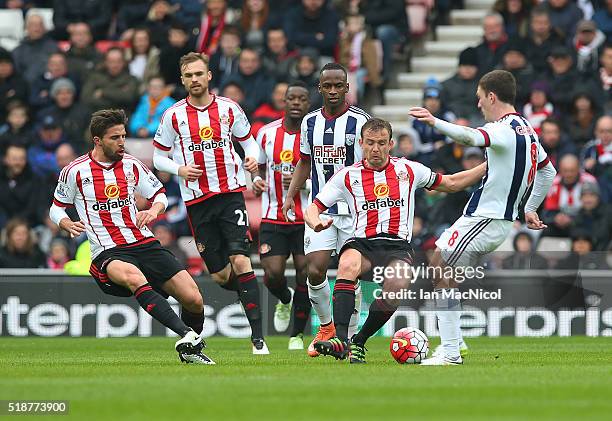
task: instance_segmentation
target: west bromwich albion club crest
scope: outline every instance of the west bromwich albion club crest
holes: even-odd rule
[[[356,135],[354,134],[345,134],[345,141],[346,145],[350,146],[354,144],[356,139]]]

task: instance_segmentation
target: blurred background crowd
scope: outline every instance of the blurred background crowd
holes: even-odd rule
[[[87,126],[91,112],[103,108],[123,108],[130,115],[128,133],[134,145],[149,144],[163,112],[186,94],[180,83],[179,57],[192,50],[210,55],[211,89],[240,103],[249,116],[254,134],[264,125],[282,116],[283,99],[287,84],[298,79],[310,86],[312,109],[322,106],[317,87],[319,68],[328,61],[338,61],[348,69],[351,92],[347,100],[370,111],[372,106],[385,103],[385,91],[397,86],[397,72],[410,69],[410,58],[439,25],[448,24],[451,11],[464,8],[462,0],[149,0],[0,0],[0,245],[0,267],[63,268],[80,250],[81,239],[66,238],[50,221],[47,213],[60,169],[91,148]],[[530,119],[559,174],[540,212],[549,227],[541,237],[568,238],[574,255],[611,250],[612,218],[609,205],[612,195],[612,0],[498,0],[482,21],[482,41],[460,52],[455,74],[445,80],[429,77],[422,87],[422,104],[438,117],[473,127],[484,123],[477,108],[475,92],[479,76],[495,68],[512,71],[518,82],[517,110]],[[394,133],[397,144],[394,153],[423,163],[442,173],[453,173],[479,164],[485,159],[482,148],[464,148],[419,122],[410,121],[406,112],[405,125]],[[459,216],[471,192],[450,194],[419,192],[413,241],[419,249],[431,249],[437,236]],[[179,239],[190,235],[177,183],[170,174],[160,174],[171,202],[167,214],[152,227],[160,240],[197,273],[197,258],[190,262]],[[511,267],[542,265],[522,258],[520,252],[530,253],[542,239],[522,229],[517,221],[517,233],[510,241],[516,253],[501,264]],[[257,233],[258,200],[247,194],[253,233]],[[422,2],[425,15],[411,15],[411,5]],[[591,265],[606,266],[599,260]]]

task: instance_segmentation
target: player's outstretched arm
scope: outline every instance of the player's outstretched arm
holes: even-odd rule
[[[199,165],[190,164],[190,165],[181,166],[169,158],[169,153],[158,148],[154,148],[153,162],[154,166],[157,170],[167,172],[171,174],[176,175],[189,181],[195,181],[203,174],[203,170],[200,169]]]
[[[526,203],[525,208],[525,221],[529,229],[540,230],[547,228],[547,226],[540,219],[536,212],[546,196],[551,186],[556,175],[556,171],[551,162],[547,162],[547,164],[541,168],[537,170],[535,177],[532,191],[529,198]]]
[[[482,179],[486,173],[487,163],[485,162],[472,169],[449,175],[443,175],[442,180],[438,186],[433,189],[435,190],[445,192],[456,192],[461,191],[473,185]]]
[[[487,139],[483,133],[479,130],[454,124],[437,118],[432,115],[429,110],[421,107],[414,107],[410,109],[409,114],[416,119],[433,127],[441,133],[449,137],[456,142],[464,145],[473,146],[487,146]]]
[[[308,206],[304,215],[304,220],[308,225],[311,228],[316,232],[319,232],[330,227],[333,222],[332,218],[324,221],[320,219],[321,210],[314,202]]]
[[[283,204],[282,211],[286,221],[291,221],[287,214],[290,209],[294,210],[295,206],[293,198],[304,185],[310,175],[311,169],[311,163],[310,159],[306,159],[300,158],[297,164],[290,183],[287,194]]]
[[[76,237],[86,230],[85,224],[81,221],[72,221],[68,215],[62,207],[52,204],[52,205],[49,211],[49,216],[52,221],[62,229],[68,232],[72,237]]]

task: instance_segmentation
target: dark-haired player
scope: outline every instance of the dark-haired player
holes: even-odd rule
[[[482,256],[493,251],[505,240],[518,216],[518,207],[533,184],[532,192],[525,205],[525,220],[529,228],[539,230],[546,228],[536,213],[551,186],[556,172],[530,123],[515,110],[516,82],[512,74],[501,69],[486,73],[480,80],[477,89],[478,105],[488,123],[477,129],[456,125],[433,117],[425,108],[414,108],[409,111],[412,116],[430,125],[459,143],[471,146],[485,147],[488,168],[479,188],[472,194],[461,217],[439,237],[431,264],[439,267],[474,266]],[[452,365],[461,364],[460,345],[462,341],[460,325],[460,301],[453,299],[440,298],[435,304],[442,346],[431,358],[423,361],[423,365]],[[439,291],[443,290],[447,293],[458,286],[453,280],[439,279],[434,287]]]
[[[274,313],[274,327],[277,332],[286,332],[290,322],[291,310],[293,306],[293,325],[288,346],[289,350],[304,350],[303,333],[311,308],[306,285],[306,259],[304,255],[304,233],[303,208],[307,203],[309,187],[305,185],[295,199],[295,212],[293,221],[286,221],[282,213],[284,198],[299,158],[300,140],[300,124],[310,105],[308,88],[303,82],[299,81],[289,84],[285,94],[284,117],[268,124],[260,129],[257,135],[257,141],[263,149],[259,159],[260,171],[266,181],[259,179],[253,184],[254,193],[262,195],[262,222],[260,228],[260,251],[261,263],[265,273],[264,281],[269,291],[279,300]],[[292,254],[296,273],[296,288],[293,296],[285,277],[286,260]]]
[[[251,135],[251,127],[244,112],[239,105],[230,99],[212,94],[207,87],[212,75],[208,68],[208,56],[196,53],[189,53],[180,59],[181,80],[189,95],[168,109],[164,114],[154,140],[155,151],[153,160],[155,168],[177,175],[182,178],[180,185],[182,197],[186,205],[189,219],[198,250],[206,264],[213,280],[225,289],[236,291],[242,304],[251,327],[252,353],[258,355],[269,354],[263,335],[259,288],[249,257],[250,237],[248,230],[248,217],[242,192],[246,189],[245,170],[256,173],[260,149]],[[234,148],[233,139],[239,140],[245,153],[244,163]],[[167,156],[172,148],[172,160]]]
[[[306,210],[305,221],[314,232],[327,230],[333,223],[332,219],[321,219],[320,214],[341,200],[347,202],[354,217],[353,234],[341,249],[337,276],[334,292],[334,322],[336,329],[336,337],[316,342],[313,347],[321,354],[343,359],[350,354],[350,363],[365,363],[365,342],[390,319],[400,301],[387,293],[396,293],[409,288],[411,278],[404,276],[405,270],[390,274],[388,270],[406,264],[410,265],[414,262],[411,242],[415,194],[417,187],[449,192],[462,190],[481,179],[485,171],[485,163],[471,170],[451,175],[439,175],[424,165],[402,158],[389,157],[394,144],[391,125],[384,120],[373,118],[364,124],[360,141],[364,159],[339,171],[329,180]],[[376,299],[370,306],[368,317],[361,330],[349,340],[348,327],[355,300],[354,284],[358,278],[376,267],[382,268],[385,275],[381,297]]]
[[[361,160],[362,154],[359,142],[362,125],[369,119],[369,115],[362,110],[346,103],[345,97],[349,90],[346,68],[336,63],[328,63],[320,70],[319,91],[323,98],[323,107],[308,114],[302,119],[300,144],[300,157],[283,206],[283,214],[289,220],[287,213],[295,205],[294,197],[309,176],[311,180],[311,197],[315,197],[321,189],[336,172]],[[304,249],[306,254],[308,269],[308,291],[311,303],[320,320],[321,324],[318,332],[308,348],[308,355],[315,358],[319,354],[314,348],[315,342],[333,337],[335,333],[331,317],[330,290],[326,274],[332,253],[338,253],[346,240],[352,236],[352,218],[347,203],[340,202],[326,210],[326,214],[333,218],[333,226],[324,232],[315,232],[305,226]],[[351,331],[356,331],[358,325],[362,291],[358,288],[356,307],[352,320]]]
[[[200,336],[204,321],[203,300],[197,285],[169,251],[163,248],[146,226],[165,210],[167,201],[162,184],[145,165],[135,158],[125,153],[126,124],[127,120],[123,110],[102,110],[94,113],[91,119],[90,130],[94,146],[92,151],[74,160],[61,171],[49,214],[52,221],[75,237],[85,231],[91,246],[92,261],[90,272],[98,285],[106,294],[125,297],[133,295],[140,305],[154,318],[180,336],[175,346],[181,360],[188,363],[215,364],[212,360],[201,352],[205,344]],[[135,192],[153,202],[151,208],[140,212],[136,207]],[[171,295],[181,303],[182,310],[180,319],[165,299]],[[63,209],[75,205],[80,221],[72,221]]]

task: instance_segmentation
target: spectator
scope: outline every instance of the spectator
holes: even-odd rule
[[[599,112],[598,108],[590,94],[578,92],[574,97],[572,104],[572,110],[566,125],[571,139],[575,146],[581,149],[593,136],[596,121],[599,116]]]
[[[160,50],[160,74],[172,92],[172,96],[176,99],[183,99],[187,94],[181,84],[179,62],[180,58],[191,51],[191,46],[189,43],[189,37],[184,27],[179,22],[173,22],[168,32],[168,37],[166,45]]]
[[[242,11],[240,21],[240,25],[243,35],[243,39],[242,46],[253,49],[257,51],[261,54],[264,50],[266,40],[265,37],[265,27],[268,23],[269,5],[267,0],[245,0],[242,7]]]
[[[322,98],[318,90],[319,78],[318,68],[319,56],[316,50],[312,48],[306,48],[300,51],[294,66],[290,71],[290,76],[292,80],[298,80],[304,82],[308,88],[309,94],[309,98],[311,106],[311,110],[316,109],[322,106]]]
[[[288,45],[288,41],[284,31],[281,27],[273,27],[268,29],[267,38],[266,50],[263,56],[263,65],[267,73],[277,80],[281,80],[288,81],[290,70],[294,65],[299,52],[289,49]]]
[[[15,71],[13,60],[11,54],[0,46],[0,124],[4,124],[10,102],[17,101],[27,103],[29,88],[27,82],[18,74]]]
[[[612,44],[605,43],[603,47],[600,56],[600,60],[601,66],[599,70],[598,78],[596,78],[596,83],[598,90],[601,95],[601,101],[603,106],[604,112],[608,114],[612,112],[612,89],[610,89],[612,85]]]
[[[174,11],[174,18],[184,26],[190,28],[198,28],[200,21],[200,16],[202,9],[202,0],[172,0],[172,3]]]
[[[489,13],[484,18],[483,23],[484,37],[482,43],[476,47],[478,58],[478,62],[479,72],[481,75],[490,71],[500,64],[502,58],[505,53],[508,38],[504,30],[502,16],[497,13]]]
[[[580,200],[582,186],[587,182],[595,183],[596,179],[591,175],[581,170],[579,164],[578,158],[573,155],[566,155],[560,161],[558,174],[555,178],[545,200],[542,216],[543,222],[549,226],[544,231],[543,235],[555,237],[569,237],[572,219],[577,215],[581,205]]]
[[[82,93],[83,103],[88,106],[93,110],[112,108],[121,108],[130,113],[138,97],[139,89],[139,84],[138,80],[129,74],[126,68],[126,63],[123,49],[113,47],[106,52],[102,68],[91,75],[84,86]]]
[[[334,50],[337,44],[339,19],[335,11],[327,6],[325,0],[302,0],[301,5],[295,7],[286,13],[284,21],[284,30],[288,38],[290,43],[299,48],[311,47],[317,50],[319,54],[326,57],[324,61],[334,56]]]
[[[38,114],[37,119],[42,121],[46,115],[51,115],[58,121],[62,128],[66,139],[80,152],[84,152],[89,146],[87,131],[90,114],[86,108],[76,101],[76,89],[73,82],[69,79],[65,78],[60,78],[53,82],[50,91],[50,96],[53,102],[51,106],[43,110]]]
[[[480,113],[477,107],[477,99],[475,95],[478,83],[478,58],[476,49],[472,47],[468,47],[460,53],[457,71],[454,76],[442,82],[442,102],[456,115],[467,118],[480,118]]]
[[[141,25],[146,20],[151,1],[147,0],[131,0],[118,2],[117,7],[116,33],[120,35],[119,38],[123,40],[128,40],[132,38],[134,29]]]
[[[42,208],[46,208],[49,204],[39,205],[39,197],[41,180],[35,176],[30,167],[27,160],[27,151],[25,146],[17,144],[13,144],[8,146],[5,153],[2,166],[0,166],[0,227],[4,226],[8,219],[18,216],[25,218],[31,226],[39,224],[42,220],[40,217]]]
[[[284,110],[285,102],[284,98],[288,85],[286,82],[277,82],[271,95],[271,101],[267,101],[264,103],[254,111],[250,119],[252,127],[252,132],[255,136],[263,126],[275,120],[282,118],[284,114]]]
[[[393,156],[400,157],[404,157],[411,160],[417,160],[421,146],[420,138],[418,132],[412,128],[408,127],[397,134],[397,139],[395,149],[393,152]]]
[[[504,30],[509,37],[525,37],[528,35],[529,25],[529,17],[533,3],[527,0],[497,0],[493,7],[493,11],[497,12],[503,17],[504,25]]]
[[[600,189],[597,183],[587,183],[582,186],[580,199],[581,203],[581,207],[572,224],[573,229],[579,229],[589,234],[593,244],[593,250],[598,251],[606,251],[610,242],[612,230],[612,212],[609,205],[601,202]]]
[[[160,47],[163,45],[168,36],[169,30],[174,20],[173,15],[173,9],[169,2],[165,0],[154,0],[151,4],[144,26],[148,29],[151,36],[153,45]],[[128,29],[123,35],[129,38],[133,30]]]
[[[81,84],[84,84],[88,77],[95,68],[102,60],[102,56],[93,44],[93,39],[89,25],[83,22],[72,24],[72,29],[70,35],[70,46],[65,55],[67,60],[69,73],[75,75]]]
[[[225,27],[230,21],[227,11],[227,5],[225,0],[208,0],[206,3],[206,10],[202,18],[198,37],[196,43],[196,51],[204,53],[211,56],[216,52],[219,46],[221,35]]]
[[[605,253],[592,253],[593,249],[593,240],[589,233],[577,228],[571,233],[572,246],[571,244],[572,251],[569,256],[559,261],[556,267],[559,270],[566,270],[570,269],[579,270],[604,270],[609,268],[605,260]],[[583,297],[584,291],[580,287],[580,292]]]
[[[243,49],[240,54],[238,66],[238,71],[227,80],[229,81],[238,82],[248,94],[244,101],[245,108],[247,113],[252,113],[255,109],[268,100],[269,96],[273,89],[274,81],[262,70],[260,58],[258,54],[255,50],[247,49]]]
[[[534,240],[530,234],[526,231],[520,231],[514,236],[513,245],[514,253],[507,257],[502,262],[502,269],[508,269],[523,270],[527,269],[544,270],[548,269],[548,264],[545,258],[534,251]]]
[[[238,82],[230,80],[228,83],[226,83],[221,92],[221,96],[226,97],[239,104],[242,108],[246,108],[244,106],[245,97],[246,98],[244,89],[242,85]]]
[[[577,150],[571,139],[563,132],[559,121],[553,118],[546,118],[541,124],[540,142],[547,154],[550,161],[557,170],[559,170],[559,162],[566,154],[577,155]]]
[[[439,132],[434,128],[421,121],[415,119],[411,125],[419,134],[421,142],[420,159],[423,164],[430,165],[434,155],[434,151],[443,146],[446,142],[446,136]],[[423,96],[423,107],[430,111],[432,115],[438,118],[453,122],[456,118],[454,114],[445,107],[441,100],[441,85],[434,79],[430,79],[426,84]]]
[[[38,111],[51,105],[52,103],[52,99],[50,95],[50,90],[53,83],[60,78],[66,78],[71,79],[74,85],[76,85],[74,76],[68,74],[68,67],[66,58],[64,54],[60,52],[56,52],[49,56],[46,66],[46,71],[35,79],[31,84],[30,100],[30,104],[34,111]]]
[[[159,49],[151,44],[151,35],[147,28],[138,28],[133,31],[131,39],[131,48],[127,53],[128,66],[130,74],[145,84],[153,77],[159,75]]]
[[[569,114],[575,86],[579,80],[579,75],[574,66],[574,62],[570,51],[567,47],[561,46],[557,46],[552,49],[548,59],[549,65],[549,70],[546,76],[546,80],[550,84],[551,90],[551,101],[556,109],[562,114]]]
[[[404,42],[409,31],[409,26],[406,13],[406,4],[404,0],[370,0],[359,2],[359,11],[365,18],[365,23],[371,28],[374,35],[382,43],[383,53],[383,81],[388,82],[391,74],[393,59],[393,50],[395,46]]]
[[[529,102],[524,105],[523,110],[523,114],[531,124],[538,136],[541,136],[542,131],[541,126],[543,121],[554,116],[554,106],[548,101],[548,97],[550,90],[548,83],[545,81],[536,81],[531,84],[531,92],[529,98]]]
[[[556,30],[552,27],[548,11],[544,6],[535,7],[531,14],[530,32],[525,42],[527,59],[533,66],[536,73],[539,74],[544,73],[548,68],[547,59],[553,47],[558,46],[563,44],[563,40]]]
[[[514,39],[507,42],[506,50],[502,58],[501,69],[505,70],[513,74],[516,80],[517,89],[516,100],[516,104],[518,108],[522,107],[529,99],[530,92],[529,87],[533,82],[536,75],[532,65],[527,62],[525,50],[523,41],[519,39]]]
[[[0,268],[44,268],[46,258],[36,243],[27,221],[19,218],[9,220],[5,228],[6,239],[4,244],[0,249]]]
[[[56,151],[59,145],[67,142],[61,124],[54,115],[50,114],[45,116],[39,125],[36,131],[37,137],[34,143],[28,150],[28,160],[34,173],[41,178],[45,178],[53,174],[57,174],[59,171],[55,157]]]
[[[362,100],[365,94],[366,84],[376,89],[382,86],[383,82],[381,75],[376,45],[366,32],[364,24],[364,17],[360,15],[350,15],[345,18],[345,27],[340,37],[339,48],[339,57],[338,61],[347,69],[349,82],[353,88],[348,92],[347,101],[352,104],[356,104]]]
[[[53,16],[54,28],[53,34],[55,39],[62,40],[67,40],[74,27],[75,24],[85,22],[89,23],[93,37],[96,41],[106,39],[108,34],[108,30],[111,22],[113,10],[105,0],[90,0],[86,1],[78,0],[55,0],[53,8],[54,12]]]
[[[129,128],[131,135],[140,138],[152,138],[157,130],[163,113],[176,102],[168,96],[164,81],[161,77],[155,76],[149,80],[147,87],[147,91],[141,98],[129,122]]]
[[[605,6],[595,12],[592,19],[596,24],[599,29],[604,33],[608,42],[612,41],[612,0],[605,0]]]
[[[187,255],[179,246],[176,240],[176,236],[170,224],[165,221],[158,221],[153,225],[152,230],[155,237],[165,249],[169,250],[175,256],[182,267],[187,268]]]
[[[28,109],[26,105],[18,101],[10,103],[7,111],[8,113],[6,123],[0,127],[0,157],[4,156],[7,147],[12,143],[17,143],[28,146],[32,143],[32,135],[29,120]]]
[[[220,47],[210,58],[209,69],[212,73],[213,77],[209,84],[210,89],[217,89],[221,86],[229,79],[231,75],[237,72],[238,64],[241,48],[241,42],[240,33],[237,27],[233,26],[227,26],[222,33],[220,41]]]
[[[561,35],[564,40],[567,41],[572,40],[575,34],[577,24],[583,17],[583,13],[577,5],[573,1],[567,0],[547,0],[543,5],[548,9],[550,20],[552,25]]]
[[[67,262],[70,260],[69,253],[69,248],[67,243],[64,239],[60,238],[56,238],[51,241],[50,248],[48,256],[46,260],[46,266],[51,269],[62,270]]]
[[[596,25],[593,21],[581,20],[577,25],[576,30],[576,34],[573,40],[574,53],[576,56],[576,67],[580,74],[589,77],[595,76],[599,68],[599,51],[605,40],[605,36],[602,32],[598,30]]]
[[[42,17],[35,14],[29,14],[26,19],[25,28],[26,36],[16,48],[12,52],[16,68],[20,75],[30,83],[40,76],[46,66],[49,56],[53,53],[58,51],[57,45],[48,35]]]
[[[582,163],[585,170],[597,178],[601,188],[601,195],[603,203],[612,203],[612,117],[608,115],[604,115],[598,119],[595,129],[595,139],[586,144],[582,152]]]

